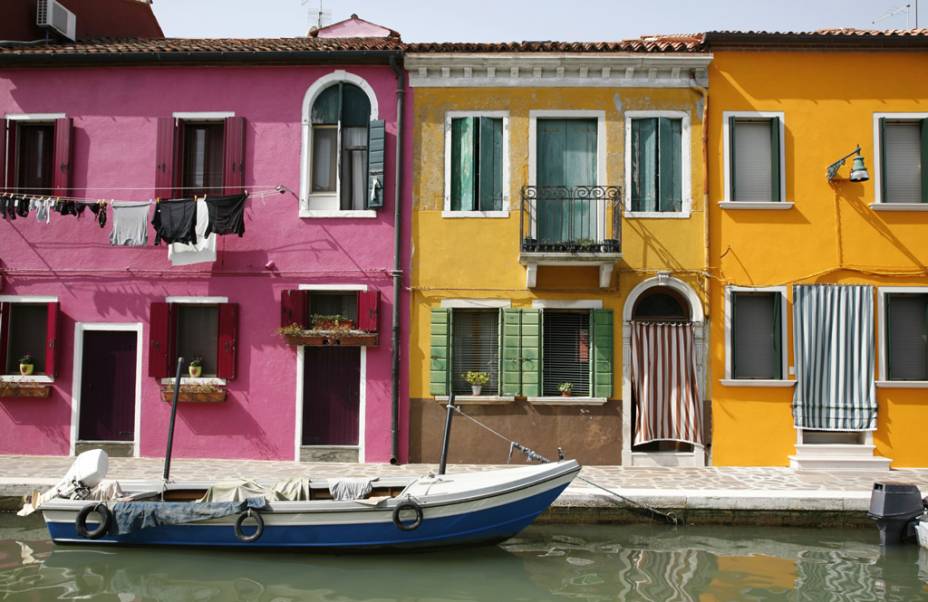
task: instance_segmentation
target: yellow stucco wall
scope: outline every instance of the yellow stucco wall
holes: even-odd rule
[[[602,299],[604,308],[615,311],[615,399],[621,395],[621,316],[625,296],[634,285],[659,271],[671,271],[705,296],[706,285],[700,274],[705,266],[704,205],[704,175],[701,94],[695,89],[541,88],[415,88],[413,94],[414,115],[413,158],[414,169],[413,202],[412,307],[410,397],[419,399],[429,396],[429,311],[446,298],[483,298],[511,300],[513,307],[528,306],[535,299]],[[598,288],[598,269],[589,267],[539,267],[537,288],[527,290],[525,268],[519,262],[520,187],[529,183],[529,120],[531,110],[594,110],[606,112],[606,185],[624,185],[624,110],[681,110],[689,113],[691,122],[690,136],[692,213],[688,219],[646,219],[624,220],[622,231],[623,260],[617,265],[610,289]],[[441,213],[444,201],[445,119],[447,111],[509,111],[509,218],[444,218]]]
[[[928,112],[928,62],[923,54],[900,52],[745,52],[716,49],[710,71],[709,140],[711,307],[716,308],[711,323],[711,396],[713,400],[713,463],[719,465],[787,465],[797,439],[791,416],[792,389],[730,388],[718,384],[725,371],[724,290],[725,285],[758,286],[822,283],[864,283],[876,286],[928,286],[928,212],[875,212],[869,205],[874,202],[874,112]],[[723,111],[783,111],[785,126],[786,199],[796,204],[788,211],[725,210],[717,207],[723,196]],[[878,454],[892,458],[894,467],[928,466],[928,449],[924,445],[924,425],[928,419],[928,392],[924,389],[878,389],[879,417],[874,440]],[[852,150],[859,143],[871,174],[869,182],[848,182],[849,160],[834,185],[826,182],[825,171],[829,164]],[[792,320],[786,345],[792,347]]]

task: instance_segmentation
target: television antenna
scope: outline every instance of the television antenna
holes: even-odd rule
[[[913,7],[914,9],[914,27],[918,29],[918,0],[913,0],[913,1],[890,9],[882,15],[873,20],[871,23],[875,25],[903,12],[906,12],[906,29],[911,29],[911,19],[913,15]]]
[[[328,22],[331,17],[331,11],[323,8],[323,0],[319,0],[318,7],[314,4],[310,4],[310,0],[301,0],[301,5],[308,6],[308,13],[307,18],[311,27],[318,29],[320,29]]]

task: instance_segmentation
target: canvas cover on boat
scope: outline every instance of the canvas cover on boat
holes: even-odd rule
[[[268,501],[308,501],[310,497],[310,479],[303,477],[298,477],[279,481],[269,488],[252,480],[241,479],[241,480],[217,482],[209,488],[204,496],[196,501],[200,503],[215,502],[237,502],[256,497],[262,497]]]
[[[116,534],[125,534],[156,526],[181,524],[224,517],[239,514],[249,508],[259,510],[266,508],[267,502],[263,497],[252,497],[242,501],[206,503],[194,502],[118,502],[113,505],[113,511]]]

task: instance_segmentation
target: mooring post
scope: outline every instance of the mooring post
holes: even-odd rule
[[[454,399],[455,401],[455,395],[452,391],[449,396],[449,401],[447,407],[447,412],[441,451],[438,473],[440,475],[445,474],[446,470],[447,456],[450,439],[452,421],[455,410]]]
[[[181,374],[184,360],[183,357],[178,357],[174,385],[173,398],[169,426],[163,474],[163,480],[166,484],[169,478],[173,440],[178,399],[181,382]]]

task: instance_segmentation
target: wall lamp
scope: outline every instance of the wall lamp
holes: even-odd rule
[[[827,167],[827,180],[830,182],[834,180],[839,169],[845,164],[846,160],[852,156],[857,155],[852,163],[849,181],[856,182],[860,182],[869,180],[869,174],[864,162],[864,158],[861,155],[861,149],[859,145],[852,151]]]

